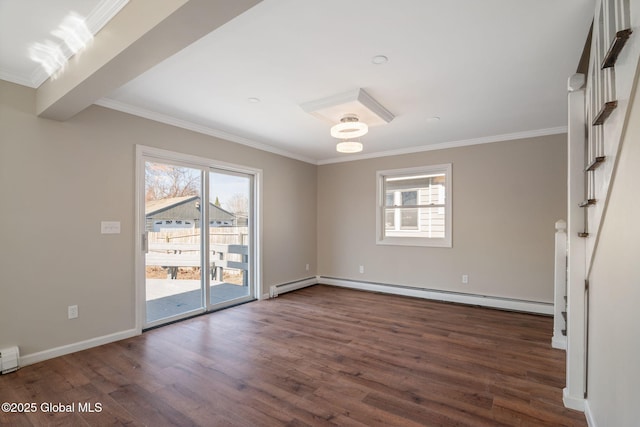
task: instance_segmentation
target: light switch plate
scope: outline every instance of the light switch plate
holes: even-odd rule
[[[118,221],[102,221],[101,224],[101,234],[120,234],[121,230],[121,223]]]

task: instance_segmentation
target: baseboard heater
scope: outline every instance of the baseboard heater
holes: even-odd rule
[[[506,310],[540,314],[547,315],[553,315],[553,311],[554,307],[552,303],[522,300],[502,297],[463,293],[443,290],[413,287],[411,286],[390,284],[374,282],[366,282],[347,279],[342,279],[323,276],[318,276],[318,283],[361,290],[385,293],[405,296],[422,298],[431,300],[481,306]]]
[[[306,287],[317,284],[317,279],[318,278],[314,277],[307,278],[291,282],[276,285],[272,285],[269,289],[269,298],[275,298],[279,295],[288,292]]]
[[[19,349],[16,345],[12,347],[6,348],[0,350],[0,374],[7,374],[13,372],[17,370],[19,366]]]

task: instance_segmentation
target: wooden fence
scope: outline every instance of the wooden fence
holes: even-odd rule
[[[158,232],[148,232],[149,244],[158,243],[174,243],[197,244],[200,240],[200,229],[165,229]],[[210,245],[223,244],[231,244],[248,245],[248,227],[210,227],[209,231]]]
[[[198,245],[200,240],[200,229],[165,229],[158,232],[148,232],[148,242],[150,246],[156,246],[159,244],[171,244],[182,245],[187,244],[194,245]],[[212,247],[216,245],[239,245],[248,246],[249,242],[248,235],[248,227],[244,226],[242,227],[210,227],[209,231],[210,245]],[[235,262],[246,262],[242,254],[230,253],[227,258],[228,261]]]

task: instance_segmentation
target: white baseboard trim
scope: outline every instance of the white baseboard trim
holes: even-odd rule
[[[57,357],[109,343],[132,337],[141,334],[141,331],[137,329],[131,329],[99,337],[34,353],[21,356],[19,366],[22,367],[26,366]],[[281,294],[317,284],[317,277],[311,277],[302,280],[271,286],[270,291],[275,290],[275,296]],[[273,294],[262,294],[259,299],[267,299],[274,297]]]
[[[579,411],[584,412],[585,410],[585,399],[576,397],[570,396],[567,388],[565,387],[563,390],[563,402],[565,407]]]
[[[269,290],[269,298],[274,298],[281,294],[304,288],[310,286],[314,285],[318,283],[318,277],[311,277],[309,278],[303,279],[296,281],[275,285],[271,286]]]
[[[468,294],[429,289],[420,288],[389,284],[367,282],[319,276],[317,283],[362,290],[386,293],[428,299],[432,300],[482,306],[507,310],[549,315],[553,315],[554,311],[554,307],[552,303],[547,303],[496,297],[473,294]]]
[[[585,409],[585,416],[589,427],[597,427],[597,424],[594,417],[589,404],[588,400],[585,400],[585,405],[584,403]]]
[[[567,348],[567,341],[566,336],[560,335],[562,336],[556,336],[555,334],[552,338],[552,348],[566,350]]]
[[[20,367],[26,366],[50,359],[72,353],[84,350],[102,345],[136,336],[141,334],[141,331],[134,329],[130,329],[103,336],[98,337],[38,352],[25,355],[20,357]]]

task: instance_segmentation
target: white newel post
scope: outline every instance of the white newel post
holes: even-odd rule
[[[563,391],[563,402],[566,407],[577,410],[584,411],[586,368],[585,300],[586,259],[585,244],[585,239],[578,235],[585,230],[584,210],[578,206],[585,196],[585,178],[584,174],[585,162],[585,91],[580,82],[572,87],[571,82],[576,80],[584,82],[584,79],[577,79],[575,74],[570,80],[570,91],[568,95],[568,181],[567,254],[567,355],[566,386]]]
[[[567,223],[563,220],[558,220],[555,224],[555,262],[554,285],[554,329],[552,341],[552,347],[559,349],[566,349],[566,336],[563,332],[567,327],[563,311],[566,315],[566,301],[565,299],[567,287],[567,233],[566,235]]]

